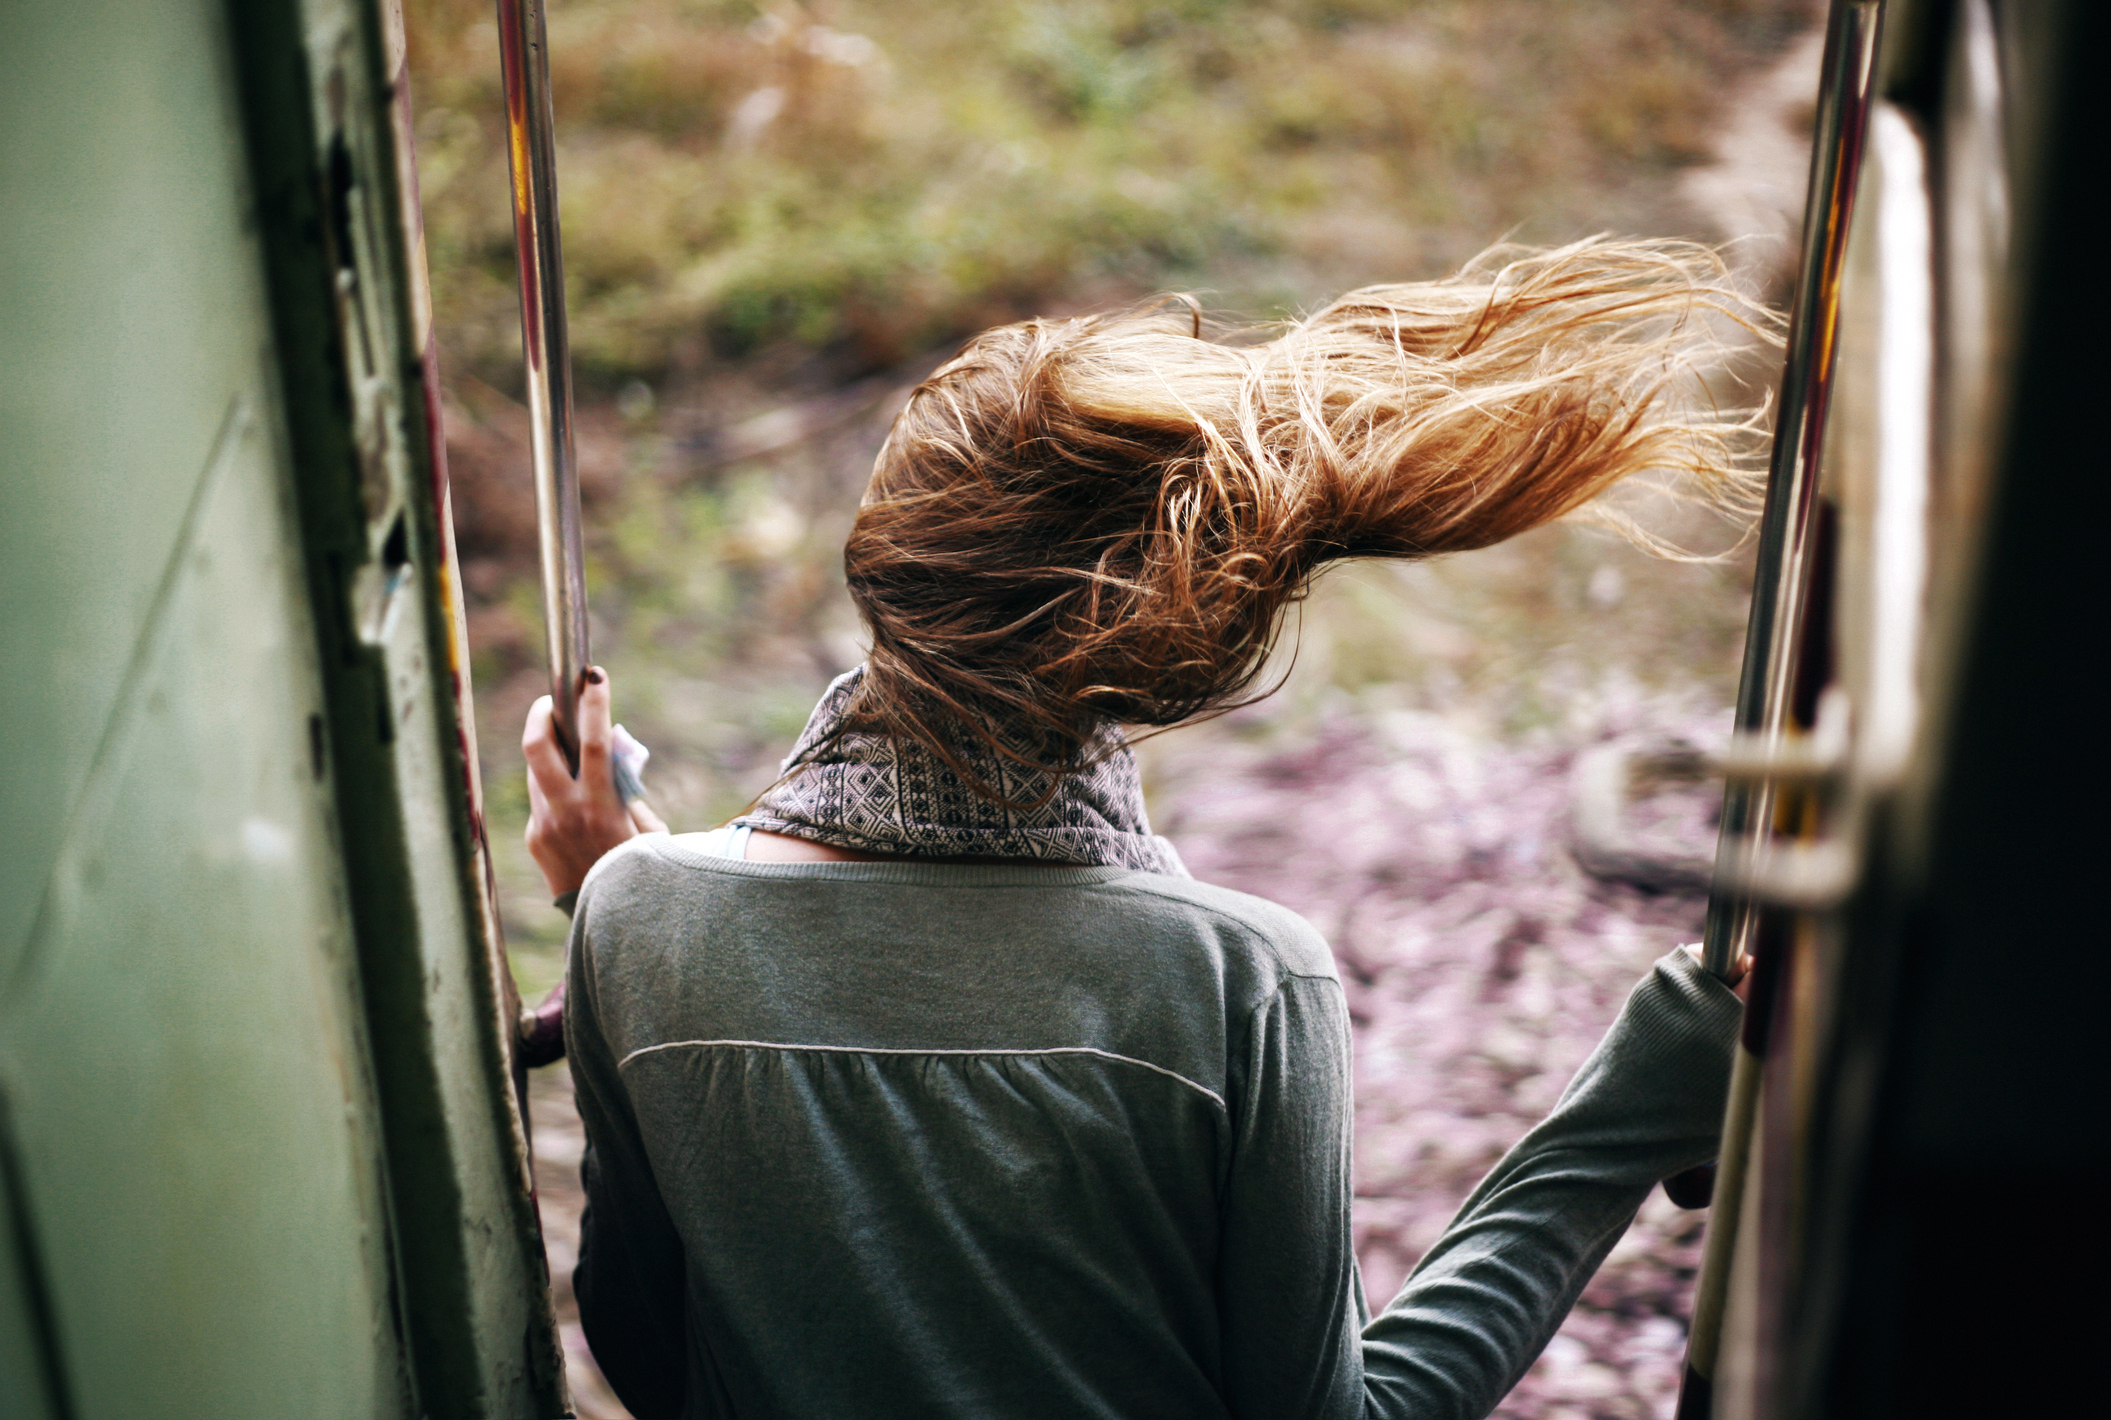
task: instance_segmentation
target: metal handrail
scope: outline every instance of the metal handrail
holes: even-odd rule
[[[557,201],[552,105],[548,74],[544,0],[497,0],[522,327],[548,661],[556,731],[575,775],[578,767],[577,700],[589,658],[580,503],[573,433],[573,399]]]
[[[1834,0],[1830,13],[1819,95],[1796,296],[1792,308],[1777,424],[1755,562],[1755,586],[1737,702],[1736,731],[1773,740],[1791,728],[1794,682],[1802,652],[1817,525],[1820,456],[1837,352],[1840,279],[1873,87],[1882,0]],[[1703,949],[1706,968],[1727,980],[1750,941],[1753,925],[1750,899],[1734,891],[1719,891],[1711,898]],[[1719,844],[1724,861],[1746,850],[1743,841],[1769,830],[1774,796],[1768,783],[1732,784],[1722,811]]]
[[[1761,755],[1780,755],[1789,734],[1811,728],[1799,722],[1796,701],[1824,687],[1806,685],[1813,579],[1820,553],[1818,485],[1824,432],[1838,350],[1840,281],[1874,88],[1883,0],[1833,0],[1829,13],[1796,291],[1791,317],[1776,432],[1756,559],[1754,597],[1741,676],[1735,728]],[[1728,1285],[1746,1183],[1762,1069],[1748,1033],[1736,1050],[1707,1235],[1695,1298],[1677,1420],[1704,1420],[1710,1414]],[[1750,889],[1750,863],[1774,833],[1780,787],[1772,777],[1727,784],[1703,949],[1703,966],[1726,981],[1753,944],[1761,910]]]

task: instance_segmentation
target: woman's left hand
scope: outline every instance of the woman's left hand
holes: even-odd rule
[[[524,840],[555,898],[578,890],[592,866],[608,851],[641,832],[666,831],[666,825],[640,800],[624,806],[617,793],[612,772],[610,686],[605,671],[589,667],[578,701],[579,775],[572,776],[557,736],[550,697],[538,698],[529,713],[523,737],[531,811]]]
[[[1754,961],[1749,953],[1741,953],[1732,965],[1732,974],[1725,982],[1741,999],[1748,1002],[1751,988],[1751,969]],[[1703,945],[1699,943],[1685,944],[1681,949],[1690,955],[1697,965],[1705,959]]]

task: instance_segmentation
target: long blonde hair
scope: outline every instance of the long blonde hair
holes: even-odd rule
[[[861,729],[913,737],[959,765],[951,747],[964,733],[1043,767],[1075,765],[1099,721],[1165,727],[1244,703],[1289,608],[1328,563],[1354,557],[1414,558],[1487,546],[1579,509],[1627,476],[1653,472],[1678,491],[1748,516],[1755,423],[1746,410],[1724,416],[1696,397],[1699,379],[1721,360],[1720,317],[1768,334],[1773,319],[1736,292],[1714,252],[1689,243],[1591,240],[1547,251],[1498,246],[1447,280],[1364,287],[1293,324],[1208,338],[1198,307],[1170,302],[1070,320],[1033,320],[985,332],[915,390],[884,446],[844,554],[849,588],[872,634],[871,658],[852,720]]]

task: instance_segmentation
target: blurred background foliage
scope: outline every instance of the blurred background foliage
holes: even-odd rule
[[[1688,200],[1682,178],[1710,161],[1741,88],[1810,28],[1808,0],[820,0],[551,0],[549,36],[596,656],[612,670],[621,718],[653,747],[652,797],[679,829],[720,822],[766,784],[822,684],[860,659],[859,629],[841,589],[840,546],[885,426],[908,389],[964,337],[990,324],[1187,289],[1232,316],[1278,319],[1361,283],[1441,275],[1494,240],[1560,241],[1593,232],[1738,237]],[[1289,735],[1344,706],[1413,706],[1471,719],[1487,736],[1592,735],[1618,685],[1664,686],[1727,706],[1742,622],[1742,565],[1657,563],[1588,530],[1560,528],[1460,561],[1337,573],[1307,608],[1286,696],[1205,734]],[[516,738],[543,675],[497,45],[489,0],[407,0],[416,129],[491,819],[508,933],[528,992],[555,979],[563,929],[517,839],[525,808]]]
[[[1642,214],[1604,196],[1626,169],[1671,167],[1703,158],[1724,71],[1804,21],[1807,5],[1776,0],[1422,0],[989,0],[985,3],[865,0],[760,6],[747,0],[560,0],[549,13],[550,64],[561,143],[562,214],[577,366],[590,382],[691,372],[775,347],[833,354],[844,371],[877,369],[1055,301],[1195,284],[1231,293],[1248,308],[1293,306],[1324,286],[1452,265],[1512,228],[1527,239],[1630,224]],[[517,340],[494,29],[486,0],[414,0],[409,13],[417,69],[420,151],[440,315],[452,357],[496,384],[510,378]]]

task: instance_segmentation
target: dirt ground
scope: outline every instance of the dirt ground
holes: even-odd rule
[[[1699,935],[1703,901],[1591,878],[1570,854],[1570,779],[1579,753],[1610,740],[1713,739],[1727,732],[1742,611],[1739,566],[1660,564],[1589,534],[1556,528],[1454,563],[1347,577],[1314,600],[1297,669],[1279,701],[1150,742],[1142,751],[1152,815],[1199,877],[1272,898],[1305,914],[1332,942],[1352,1007],[1357,1095],[1355,1235],[1367,1294],[1382,1307],[1482,1172],[1548,1108],[1654,957]],[[1496,1413],[1508,1420],[1640,1420],[1672,1413],[1705,1214],[1680,1211],[1656,1192],[1553,1342]],[[1712,163],[1687,171],[1677,191],[1700,234],[1731,242],[1755,287],[1779,286],[1797,215],[1819,42],[1813,31],[1729,104]],[[574,1397],[581,1417],[623,1417],[580,1333],[568,1283],[577,1248],[581,1135],[562,1066],[532,1080],[537,1180]],[[1712,801],[1685,791],[1640,805],[1637,819],[1657,846],[1704,854],[1712,841]],[[508,907],[513,941],[548,940],[550,923],[514,925],[536,902]]]

